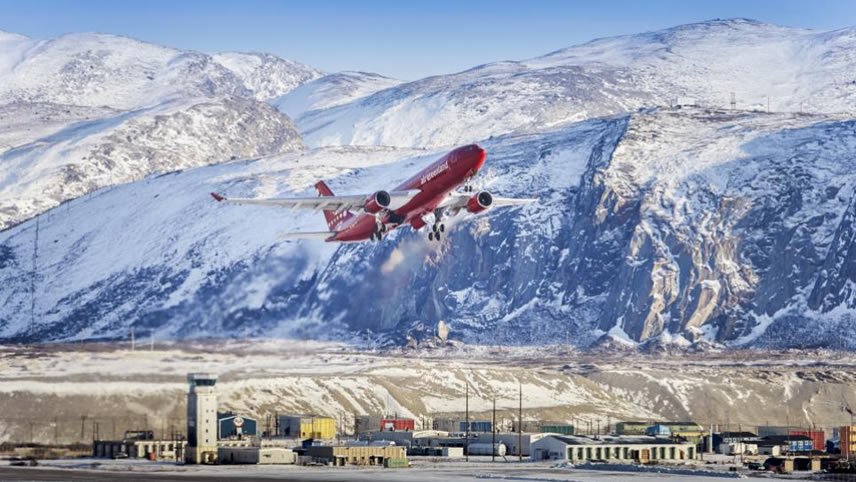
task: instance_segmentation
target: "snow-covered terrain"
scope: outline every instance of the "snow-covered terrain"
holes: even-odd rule
[[[671,105],[678,101],[725,108],[730,106],[732,92],[738,108],[791,112],[806,111],[828,113],[856,111],[856,30],[849,28],[826,33],[776,26],[743,19],[733,19],[690,24],[659,31],[597,40],[532,59],[492,63],[454,74],[437,76],[402,84],[343,105],[308,113],[296,119],[308,145],[375,144],[402,146],[446,146],[474,141],[500,134],[536,130],[559,124],[648,107]]]
[[[0,340],[33,341],[122,337],[130,328],[170,338],[260,335],[380,342],[425,338],[440,319],[451,323],[454,338],[480,343],[537,344],[559,340],[574,346],[658,349],[669,344],[694,349],[723,344],[736,347],[856,346],[856,269],[851,262],[856,218],[856,130],[849,102],[855,99],[853,29],[820,33],[740,20],[718,20],[649,33],[599,40],[526,61],[491,64],[460,73],[407,83],[362,73],[329,74],[262,104],[267,94],[238,96],[258,84],[259,57],[226,55],[204,62],[203,77],[216,83],[210,72],[239,72],[246,80],[218,83],[206,97],[187,97],[200,83],[184,82],[182,98],[126,110],[121,103],[60,109],[56,103],[7,104],[0,112],[35,127],[0,129],[0,142],[16,145],[1,154],[0,193],[49,193],[50,203],[13,201],[0,209],[22,219],[64,199],[78,198],[0,234]],[[451,223],[443,243],[428,244],[423,235],[400,229],[382,243],[342,246],[282,239],[282,232],[324,229],[321,214],[212,203],[210,190],[241,197],[310,195],[317,179],[327,179],[336,193],[361,193],[392,187],[445,152],[449,143],[478,140],[490,153],[479,183],[499,196],[539,196],[539,203]],[[301,141],[277,108],[296,116],[302,138],[325,147],[299,151]],[[35,41],[7,34],[0,40],[19,53]],[[156,58],[164,47],[147,46],[139,58]],[[96,187],[134,181],[77,198]],[[66,125],[75,116],[92,116],[93,121]],[[730,92],[734,92],[738,109],[729,109]],[[94,36],[98,42],[131,40]],[[79,155],[74,169],[62,164]]]
[[[201,53],[170,48],[113,35],[90,33],[75,33],[48,40],[38,40],[0,31],[0,104],[16,101],[41,102],[87,106],[103,106],[126,110],[160,103],[164,100],[177,97],[210,97],[215,95],[249,97],[264,100],[280,96],[307,81],[319,77],[322,73],[307,66],[266,54],[248,54],[226,53],[213,56]]]
[[[73,34],[42,41],[0,31],[0,228],[7,227],[55,206],[105,186],[137,180],[151,173],[166,172],[228,160],[291,151],[302,147],[302,143],[290,120],[262,102],[277,97],[322,74],[315,69],[267,54],[219,54],[215,56],[167,48],[117,36],[98,34]]]
[[[284,95],[270,102],[280,110],[294,120],[310,111],[320,110],[348,103],[368,96],[382,90],[393,87],[403,82],[376,74],[361,72],[341,72],[327,75],[306,83]]]
[[[851,121],[825,116],[731,112],[685,109],[656,111],[583,122],[537,134],[504,136],[483,143],[490,154],[482,186],[502,195],[539,195],[539,203],[457,223],[444,244],[429,244],[421,234],[398,230],[385,243],[337,246],[314,241],[282,241],[282,232],[320,229],[323,225],[321,214],[215,204],[206,195],[212,190],[243,197],[311,194],[316,179],[328,179],[335,192],[367,192],[396,184],[443,153],[378,147],[338,147],[215,165],[147,179],[80,199],[0,234],[0,274],[7,282],[0,289],[0,337],[11,340],[55,340],[122,336],[133,326],[161,337],[226,336],[241,333],[330,338],[379,332],[397,339],[429,332],[440,318],[451,322],[455,336],[474,342],[541,343],[559,338],[577,346],[588,346],[606,334],[617,340],[798,346],[837,343],[850,318],[849,297],[820,304],[808,293],[833,286],[849,286],[847,269],[831,276],[822,259],[834,260],[850,247],[837,232],[849,229],[856,165],[856,132]],[[846,329],[846,344],[856,341]],[[787,255],[789,263],[771,261]]]
[[[523,394],[524,417],[528,420],[599,421],[602,428],[621,420],[690,419],[728,429],[742,424],[744,429],[764,423],[822,427],[839,426],[850,418],[840,406],[854,403],[854,356],[840,352],[790,353],[748,352],[665,357],[631,356],[620,353],[581,354],[563,347],[444,347],[383,353],[353,350],[343,345],[300,341],[235,341],[213,340],[202,343],[164,343],[157,339],[151,352],[147,340],[139,336],[136,351],[129,351],[129,343],[0,347],[0,403],[17,416],[0,418],[0,441],[26,440],[30,430],[36,442],[80,440],[80,415],[100,424],[104,435],[147,425],[158,434],[185,427],[186,372],[216,372],[219,407],[258,418],[260,425],[272,413],[315,413],[338,418],[341,432],[352,433],[354,414],[396,414],[415,418],[420,427],[434,418],[463,415],[468,385],[471,418],[489,417],[495,395],[498,424],[507,429],[518,408],[519,388]]]

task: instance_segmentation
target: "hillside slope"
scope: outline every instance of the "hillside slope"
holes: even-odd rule
[[[289,119],[264,103],[320,75],[315,69],[267,54],[205,54],[168,48],[117,36],[91,33],[71,34],[48,40],[37,40],[0,31],[0,183],[0,230],[64,202],[102,187],[139,179],[151,173],[167,172],[226,160],[287,152],[302,148],[300,137]]]
[[[853,112],[856,101],[856,76],[852,73],[856,60],[856,29],[821,32],[782,27],[743,19],[730,19],[685,25],[654,32],[601,39],[532,59],[492,63],[454,74],[437,76],[398,85],[343,105],[309,112],[296,119],[308,145],[375,144],[401,146],[451,146],[506,133],[540,130],[564,123],[636,110],[643,107],[668,106],[679,100],[711,107],[730,107],[732,92],[737,109],[827,113]]]
[[[7,340],[55,340],[122,336],[131,325],[162,337],[233,336],[237,333],[340,339],[365,336],[373,340],[425,336],[441,318],[451,323],[455,336],[474,342],[521,344],[560,340],[587,347],[607,337],[634,342],[723,343],[739,346],[797,346],[836,343],[850,319],[852,270],[827,268],[850,250],[856,140],[853,121],[825,116],[696,110],[656,111],[583,122],[540,134],[500,137],[483,143],[490,155],[481,184],[499,195],[539,195],[539,204],[493,212],[476,220],[456,223],[442,244],[428,244],[423,235],[400,230],[383,243],[339,246],[309,241],[281,241],[280,232],[318,229],[324,224],[319,214],[215,204],[206,197],[210,190],[237,196],[306,195],[316,179],[330,179],[334,192],[364,192],[393,185],[443,152],[345,146],[212,166],[146,179],[78,200],[41,218],[37,232],[34,220],[0,234],[0,276],[9,281],[0,288],[0,338]],[[845,343],[856,343],[847,329]]]

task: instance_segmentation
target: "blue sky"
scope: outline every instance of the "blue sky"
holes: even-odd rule
[[[264,51],[303,62],[327,71],[364,70],[409,80],[431,75],[458,71],[491,61],[528,58],[600,37],[640,32],[715,18],[746,17],[776,24],[826,30],[856,25],[856,0],[681,0],[602,0],[598,1],[544,0],[479,0],[271,1],[249,0],[238,1],[88,0],[77,1],[53,0],[0,1],[0,29],[45,39],[70,32],[93,31],[124,35],[164,45],[207,52],[230,51]]]

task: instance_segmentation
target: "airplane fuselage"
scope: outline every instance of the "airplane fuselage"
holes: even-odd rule
[[[478,145],[473,144],[454,149],[394,189],[394,191],[407,191],[416,190],[420,191],[405,204],[395,209],[388,210],[378,218],[375,214],[363,212],[344,221],[336,227],[335,234],[327,241],[352,242],[369,240],[377,230],[379,221],[389,229],[409,224],[417,228],[424,225],[423,216],[433,212],[442,201],[454,190],[478,173],[486,160],[486,151]]]

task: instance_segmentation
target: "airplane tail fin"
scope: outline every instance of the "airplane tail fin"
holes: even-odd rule
[[[336,227],[345,220],[353,216],[353,213],[347,210],[340,212],[325,209],[323,212],[330,231],[336,231]],[[324,181],[319,181],[314,185],[319,196],[324,197],[333,196],[334,194]]]

